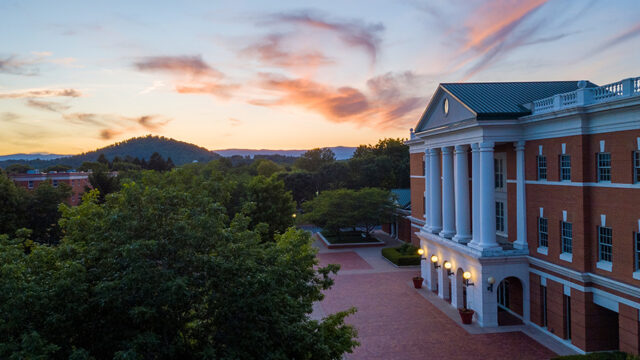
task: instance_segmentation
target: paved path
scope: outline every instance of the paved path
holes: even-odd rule
[[[403,359],[546,359],[556,356],[554,352],[520,331],[496,333],[485,333],[477,327],[471,333],[451,317],[452,312],[447,310],[443,300],[413,289],[410,279],[419,272],[419,268],[403,269],[396,268],[380,256],[380,248],[371,248],[330,250],[317,241],[314,245],[319,249],[319,264],[338,263],[342,265],[342,269],[336,277],[334,287],[326,292],[326,298],[314,307],[314,317],[320,318],[325,314],[356,307],[359,311],[347,319],[348,323],[355,325],[359,333],[358,340],[361,344],[353,353],[345,356],[348,360]],[[387,238],[388,245],[398,245],[394,241]]]

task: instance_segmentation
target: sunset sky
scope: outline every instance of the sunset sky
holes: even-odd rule
[[[135,136],[155,134],[190,142],[211,149],[238,148],[304,149],[321,146],[353,146],[387,137],[407,137],[439,82],[482,81],[590,80],[600,85],[640,75],[640,0],[571,0],[475,1],[466,0],[418,1],[179,1],[0,1],[0,6],[0,155],[21,152],[79,153]]]

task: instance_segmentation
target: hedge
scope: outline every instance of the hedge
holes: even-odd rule
[[[383,256],[390,261],[395,264],[399,266],[403,266],[420,265],[421,256],[417,254],[417,248],[410,245],[408,248],[406,243],[400,247],[392,248],[383,248],[381,251]]]

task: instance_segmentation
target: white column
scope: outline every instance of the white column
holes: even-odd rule
[[[471,244],[479,244],[480,242],[481,227],[480,214],[480,156],[478,143],[471,144],[472,166],[472,239]]]
[[[496,225],[495,202],[495,183],[493,142],[484,142],[480,144],[480,209],[481,235],[479,244],[473,244],[473,247],[479,250],[497,250],[501,248],[496,241]]]
[[[515,145],[517,165],[516,170],[516,179],[517,189],[516,202],[517,214],[516,212],[517,220],[517,238],[514,244],[514,248],[524,249],[528,248],[527,240],[526,217],[526,205],[525,182],[525,165],[524,167],[525,156],[524,152],[525,146],[525,141],[518,141]]]
[[[430,192],[429,187],[431,183],[429,179],[430,167],[430,160],[429,149],[425,149],[424,156],[424,174],[425,188],[424,195],[425,199],[424,204],[425,208],[424,211],[425,223],[424,228],[428,230],[430,223],[430,214],[429,207],[430,209],[429,194]]]
[[[455,147],[455,212],[456,234],[452,239],[460,243],[467,243],[471,239],[470,228],[470,222],[469,215],[470,211],[469,206],[469,189],[468,166],[467,145],[459,145]]]
[[[441,197],[440,161],[440,151],[437,147],[429,150],[430,157],[429,188],[429,198],[430,206],[429,204],[430,216],[430,225],[428,231],[438,234],[442,230]]]
[[[439,235],[446,238],[452,238],[456,231],[455,228],[455,212],[454,208],[455,206],[454,193],[453,148],[451,147],[442,147],[442,206],[443,228]]]

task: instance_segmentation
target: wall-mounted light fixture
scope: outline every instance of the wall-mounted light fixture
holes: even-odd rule
[[[493,286],[495,282],[495,280],[494,278],[490,276],[487,280],[488,285],[487,290],[491,292],[493,291]]]
[[[420,248],[417,251],[418,255],[422,256],[419,258],[422,260],[428,260],[423,256],[424,254],[424,249]]]
[[[438,260],[438,257],[436,255],[432,255],[430,259],[433,264],[434,269],[437,269],[441,266],[437,264]]]
[[[463,273],[464,285],[468,287],[469,286],[474,286],[474,283],[473,283],[469,281],[471,278],[471,273],[467,271],[466,271]]]
[[[451,270],[452,266],[452,265],[449,261],[445,261],[443,264],[444,267],[447,271],[447,275],[450,276],[454,274]]]

